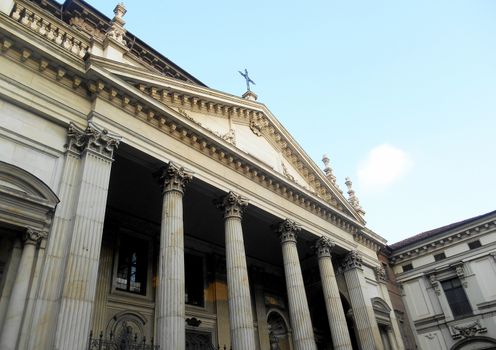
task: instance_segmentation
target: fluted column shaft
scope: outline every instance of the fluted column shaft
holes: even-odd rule
[[[226,263],[226,268],[228,288],[228,299],[230,328],[232,348],[238,350],[256,350],[251,299],[242,227],[241,220],[243,209],[248,205],[247,201],[240,196],[230,192],[227,196],[223,198],[219,206],[224,209],[225,227]]]
[[[157,339],[161,349],[180,350],[185,348],[185,283],[184,260],[184,233],[183,210],[183,195],[185,186],[193,177],[182,168],[170,162],[165,169],[161,178],[163,182],[163,201],[161,227],[159,261],[159,270],[156,303]]]
[[[91,320],[98,276],[98,270],[108,189],[113,153],[119,142],[119,138],[115,135],[110,134],[107,130],[99,128],[90,122],[87,129],[81,131],[80,136],[76,141],[75,148],[79,148],[81,153],[80,176],[80,186],[75,209],[74,222],[71,234],[69,253],[65,270],[65,277],[60,306],[55,343],[55,348],[60,349],[82,350],[86,348]]]
[[[358,251],[351,251],[346,257],[343,265],[344,275],[348,290],[352,310],[360,344],[362,350],[382,350],[383,347],[379,331],[370,300],[366,295],[366,287],[362,269],[362,259]]]
[[[303,279],[296,243],[296,237],[300,229],[292,220],[286,220],[279,225],[278,230],[281,239],[283,260],[289,307],[289,312],[293,333],[293,342],[295,350],[316,350],[316,346],[310,314]]]
[[[389,316],[391,321],[391,327],[388,327],[388,337],[394,337],[390,340],[393,350],[403,350],[405,349],[401,335],[397,319],[394,310],[392,310]],[[381,266],[376,266],[375,271],[376,279],[379,284],[381,291],[382,297],[387,304],[392,308],[392,305],[387,286],[386,273],[385,269]]]
[[[331,251],[335,244],[325,237],[321,237],[317,242],[316,247],[321,280],[327,313],[333,344],[333,349],[340,350],[351,350],[352,346],[350,337],[344,312],[336,279],[332,262]]]
[[[17,343],[20,331],[23,315],[25,309],[36,250],[36,246],[40,240],[46,237],[46,233],[35,231],[28,229],[24,238],[24,246],[18,268],[6,313],[0,338],[0,349],[5,350],[15,350]]]
[[[66,154],[63,172],[61,178],[60,192],[59,197],[61,201],[56,210],[46,251],[46,256],[40,278],[39,291],[35,301],[31,335],[29,341],[29,350],[41,350],[53,348],[54,340],[64,281],[63,279],[74,221],[73,219],[79,186],[80,172],[80,161],[78,153],[69,149]]]

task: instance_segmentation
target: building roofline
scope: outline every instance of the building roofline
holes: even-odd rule
[[[487,218],[493,215],[496,215],[496,210],[490,212],[450,224],[420,233],[395,243],[388,246],[390,250],[394,251],[405,248],[405,247],[416,244],[420,242],[437,236],[452,230],[474,222],[478,220]]]

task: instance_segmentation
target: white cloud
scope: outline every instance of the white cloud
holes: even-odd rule
[[[409,171],[413,164],[413,163],[407,153],[400,149],[388,144],[383,144],[374,148],[370,151],[366,160],[359,165],[358,172],[358,179],[361,185],[365,189],[381,189],[391,184]]]

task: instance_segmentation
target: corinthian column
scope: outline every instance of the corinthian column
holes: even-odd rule
[[[0,337],[0,349],[5,350],[15,350],[25,309],[36,249],[36,245],[47,236],[46,232],[40,232],[29,229],[28,228],[23,238],[24,238],[24,246],[18,268],[8,305],[4,323]]]
[[[158,282],[156,299],[157,339],[161,349],[180,350],[185,348],[185,292],[184,257],[184,233],[183,210],[183,195],[186,184],[191,181],[193,175],[170,161],[163,172],[161,177],[163,200],[160,241],[159,266]]]
[[[287,219],[279,224],[277,231],[280,235],[287,291],[291,324],[293,331],[293,341],[295,350],[316,350],[316,344],[314,338],[313,329],[300,265],[296,243],[297,234],[301,229],[294,221]]]
[[[248,204],[247,200],[230,191],[217,205],[224,210],[225,228],[226,262],[226,268],[228,287],[228,300],[231,340],[233,349],[240,350],[251,350],[256,349],[255,342],[253,319],[249,284],[241,220],[243,210]]]
[[[81,350],[86,348],[90,325],[96,289],[102,236],[111,166],[113,159],[113,153],[121,140],[118,136],[89,122],[88,126],[84,131],[72,124],[69,132],[74,135],[71,139],[73,149],[80,152],[81,161],[78,179],[80,184],[76,195],[75,210],[71,217],[73,224],[69,233],[70,241],[64,276],[65,278],[62,293],[55,343],[55,348]]]
[[[362,350],[382,350],[383,347],[379,331],[370,299],[366,293],[366,287],[362,267],[362,259],[360,254],[356,249],[347,254],[342,265],[350,299],[350,302],[355,322],[359,340]]]
[[[316,250],[324,295],[329,325],[333,342],[333,349],[342,350],[351,350],[352,346],[349,334],[345,316],[333,267],[331,255],[331,251],[335,244],[326,237],[322,237],[316,241]]]
[[[79,190],[80,164],[81,152],[87,140],[84,131],[72,124],[68,127],[68,137],[59,194],[60,202],[55,213],[49,240],[47,245],[45,261],[43,265],[40,277],[39,290],[35,300],[34,311],[32,322],[32,330],[28,349],[35,350],[54,349],[54,341],[64,282],[64,273],[74,225],[74,218]]]

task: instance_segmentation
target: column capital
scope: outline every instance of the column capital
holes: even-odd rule
[[[23,240],[25,245],[29,244],[36,245],[43,239],[47,238],[48,234],[44,231],[40,231],[29,228],[27,228],[23,236]]]
[[[217,207],[224,210],[224,218],[235,217],[241,219],[244,210],[248,205],[248,200],[240,195],[230,191],[227,195],[219,199],[215,202]]]
[[[358,268],[362,269],[362,258],[360,252],[357,250],[351,250],[345,257],[342,263],[342,268],[344,272],[345,272],[352,269]]]
[[[301,230],[301,227],[294,221],[290,219],[285,219],[284,221],[280,222],[277,226],[277,233],[280,235],[281,243],[290,242],[295,242],[296,244],[298,234]]]
[[[380,266],[375,266],[374,269],[375,275],[378,282],[386,283],[386,271],[384,267]]]
[[[315,242],[314,249],[316,253],[318,258],[329,257],[330,259],[331,255],[331,251],[335,245],[334,241],[326,237],[322,236]]]
[[[118,146],[121,140],[120,136],[117,135],[110,132],[106,129],[98,126],[90,121],[85,129],[80,128],[75,124],[71,122],[68,128],[68,142],[66,146],[69,151],[80,155],[85,151],[89,150],[101,156],[112,160],[114,151]]]
[[[162,188],[162,193],[164,194],[171,191],[177,191],[184,195],[185,186],[193,179],[192,173],[186,170],[182,167],[173,162],[169,162],[163,169],[160,177],[160,181]]]

